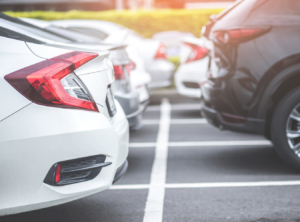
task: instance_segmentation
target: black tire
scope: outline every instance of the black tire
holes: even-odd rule
[[[279,102],[275,110],[271,123],[271,137],[277,153],[284,162],[300,171],[300,159],[290,147],[286,134],[287,122],[291,113],[296,106],[300,103],[300,87],[296,88],[285,95],[283,99]]]

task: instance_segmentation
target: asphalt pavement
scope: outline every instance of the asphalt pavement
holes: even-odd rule
[[[196,221],[257,221],[261,222],[278,221],[300,221],[300,174],[283,163],[277,156],[270,142],[260,135],[251,135],[227,131],[221,131],[206,123],[199,113],[200,105],[198,100],[179,96],[173,91],[155,92],[152,96],[152,102],[144,114],[144,125],[142,129],[131,133],[130,140],[129,167],[127,172],[111,189],[82,199],[58,206],[10,216],[1,217],[0,222],[102,222],[106,221],[111,222],[156,222],[160,221],[171,222]]]

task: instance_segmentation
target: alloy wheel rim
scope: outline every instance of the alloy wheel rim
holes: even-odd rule
[[[288,143],[292,151],[299,157],[300,157],[300,104],[298,104],[292,111],[289,116],[288,119],[286,129],[286,135]]]

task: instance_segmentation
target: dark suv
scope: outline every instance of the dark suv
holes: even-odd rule
[[[245,0],[236,2],[233,6],[217,16],[212,16],[210,21],[205,27],[202,32],[204,39],[212,43],[208,73],[208,81],[201,86],[203,93],[203,115],[215,126],[231,130],[262,134],[272,141],[277,152],[283,160],[300,170],[300,0]]]

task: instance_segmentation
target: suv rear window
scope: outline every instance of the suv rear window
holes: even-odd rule
[[[262,5],[252,12],[247,21],[247,23],[254,24],[280,25],[299,25],[300,23],[300,0],[269,0],[264,4]]]
[[[39,44],[44,44],[44,43],[40,41],[25,35],[19,33],[2,27],[0,27],[0,36],[13,39],[22,41],[34,43]]]
[[[263,4],[269,0],[244,0],[242,1],[238,1],[235,5],[219,15],[217,19],[218,19],[217,26],[220,27],[225,28],[223,27],[237,26],[241,25],[248,17],[250,13],[258,7],[259,7]]]

